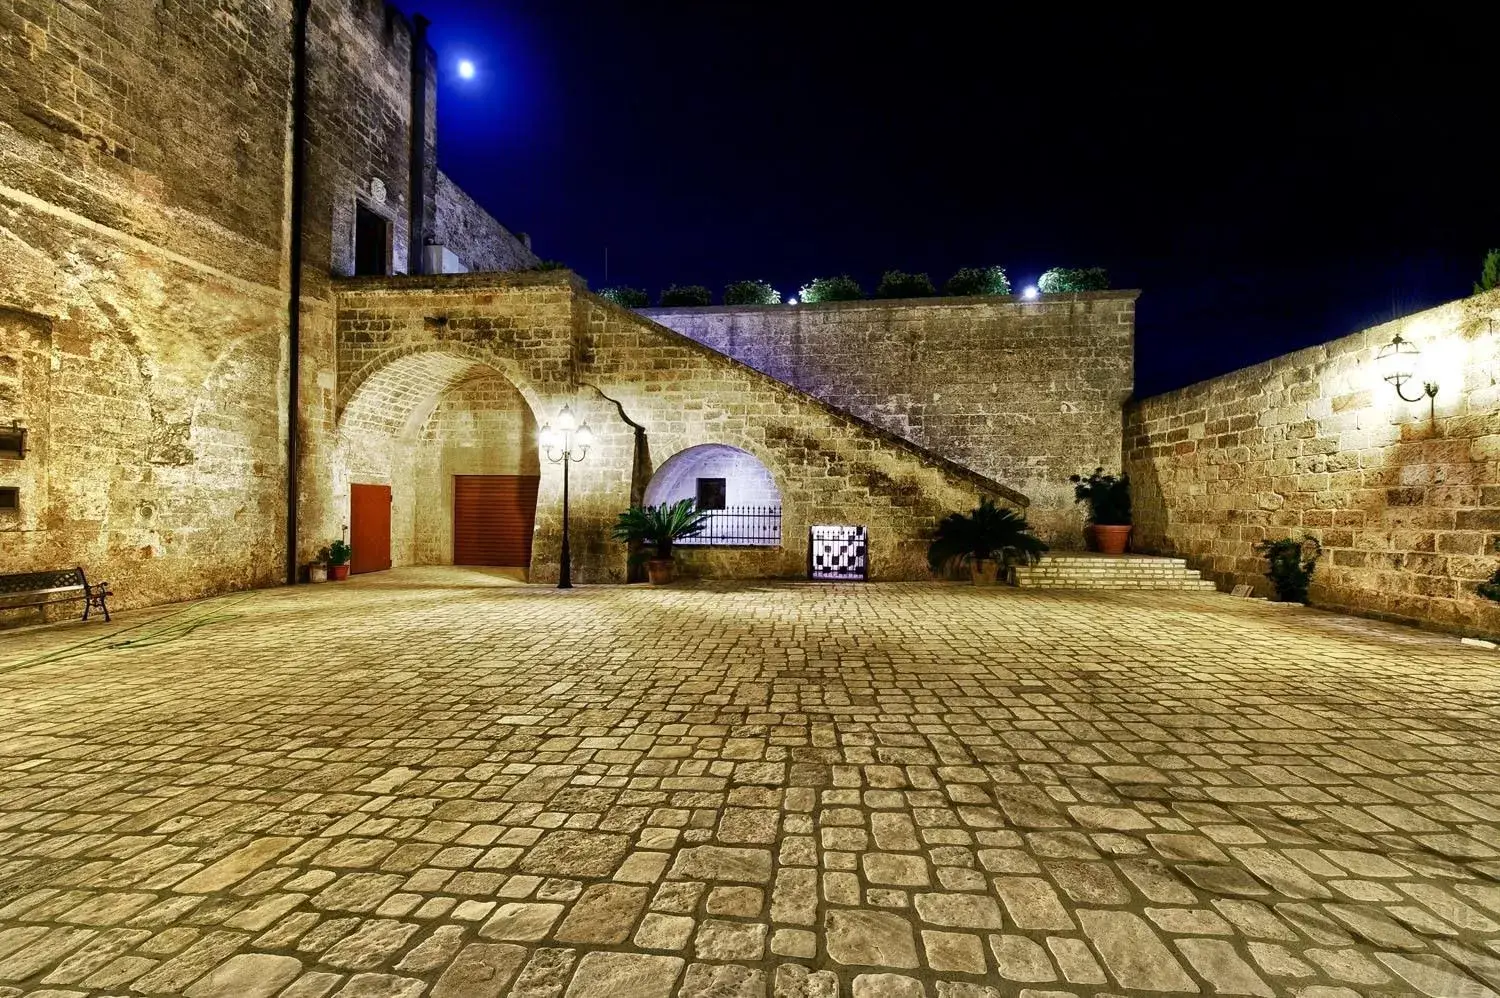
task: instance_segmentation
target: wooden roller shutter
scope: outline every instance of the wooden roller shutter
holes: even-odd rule
[[[454,563],[458,565],[529,567],[540,476],[454,475]]]

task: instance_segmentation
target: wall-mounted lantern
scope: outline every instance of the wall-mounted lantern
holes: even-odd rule
[[[1430,400],[1438,393],[1438,384],[1434,381],[1422,381],[1422,393],[1408,398],[1403,385],[1416,379],[1417,360],[1421,352],[1415,344],[1403,338],[1398,331],[1389,343],[1380,348],[1376,357],[1376,364],[1384,380],[1393,386],[1402,400],[1408,402],[1419,402],[1425,397]]]

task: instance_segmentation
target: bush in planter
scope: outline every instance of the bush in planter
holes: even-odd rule
[[[989,497],[982,497],[978,506],[968,513],[951,513],[938,524],[928,552],[929,564],[933,571],[940,573],[969,563],[977,582],[983,569],[979,567],[988,562],[1000,567],[1020,560],[1030,565],[1049,547],[1033,534],[1024,516],[1009,509],[997,507]]]
[[[693,306],[707,306],[711,304],[712,296],[708,288],[696,285],[679,286],[674,284],[670,286],[660,294],[658,304],[664,307]]]
[[[734,305],[777,305],[781,303],[781,295],[768,282],[755,280],[733,282],[726,287],[723,294],[723,304],[727,306]]]
[[[630,309],[643,308],[649,306],[649,297],[645,291],[627,286],[620,286],[601,289],[598,295],[622,307]]]
[[[670,581],[673,544],[684,537],[695,536],[707,528],[708,516],[697,509],[695,499],[685,498],[675,503],[633,507],[619,515],[612,532],[615,539],[648,548],[631,557],[636,560],[648,560],[653,582]]]
[[[1496,569],[1488,581],[1480,583],[1477,588],[1477,592],[1480,596],[1493,601],[1500,601],[1500,569]]]
[[[800,289],[800,301],[809,304],[836,301],[861,300],[865,297],[864,291],[856,281],[847,275],[841,275],[836,277],[826,278],[816,278]]]
[[[875,298],[893,299],[915,298],[932,296],[937,293],[927,273],[909,274],[899,270],[889,270],[884,273],[875,293]]]
[[[1106,271],[1102,268],[1053,268],[1045,272],[1038,281],[1037,288],[1043,294],[1108,290],[1109,283]]]
[[[1007,275],[1001,266],[994,266],[985,268],[960,268],[944,285],[944,294],[951,296],[969,296],[1010,295],[1012,289]]]
[[[1305,537],[1301,539],[1285,538],[1277,540],[1265,540],[1256,544],[1254,549],[1268,561],[1267,578],[1271,580],[1279,601],[1306,603],[1311,579],[1321,551],[1320,543],[1314,538]]]
[[[335,567],[345,565],[349,562],[352,554],[352,547],[343,540],[336,540],[320,551],[320,556],[326,554],[326,560],[329,565]]]
[[[1088,523],[1097,526],[1129,526],[1132,522],[1132,505],[1128,475],[1117,476],[1104,473],[1104,468],[1098,467],[1087,479],[1077,474],[1070,476],[1070,481],[1075,484],[1075,502],[1087,502],[1089,507]]]

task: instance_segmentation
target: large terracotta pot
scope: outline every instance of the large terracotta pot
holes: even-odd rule
[[[670,558],[661,559],[655,558],[647,560],[647,572],[650,583],[654,585],[662,585],[672,582],[674,575],[674,561]]]
[[[330,580],[335,581],[344,581],[349,577],[350,569],[350,565],[346,563],[341,565],[330,565],[328,570]]]
[[[1126,552],[1132,527],[1128,525],[1095,525],[1091,528],[1095,539],[1095,548],[1101,553],[1109,555],[1122,555]]]
[[[994,585],[999,571],[999,562],[994,560],[972,560],[969,562],[972,584],[977,585]]]

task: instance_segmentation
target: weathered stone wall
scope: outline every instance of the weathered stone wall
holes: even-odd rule
[[[645,309],[640,314],[934,452],[1025,493],[1033,502],[1027,514],[1040,533],[1058,547],[1080,547],[1082,520],[1067,479],[1070,475],[1119,464],[1121,408],[1133,389],[1134,291],[1111,292],[1048,296],[1035,301],[983,298],[848,302],[800,306]]]
[[[1268,594],[1263,562],[1251,548],[1261,539],[1307,535],[1324,546],[1310,597],[1316,605],[1488,634],[1500,633],[1500,606],[1475,595],[1476,584],[1500,566],[1500,450],[1500,292],[1491,292],[1404,318],[1132,405],[1126,416],[1125,465],[1134,483],[1137,549],[1184,555],[1223,587],[1245,582]],[[1375,368],[1375,353],[1398,332],[1419,345],[1427,374],[1441,385],[1433,405],[1402,402]]]
[[[0,421],[20,420],[30,431],[30,452],[23,461],[0,461],[0,483],[21,488],[21,515],[0,526],[0,567],[17,571],[79,564],[114,583],[122,607],[274,582],[280,575],[283,548],[285,367],[284,219],[290,7],[284,3],[176,5],[139,0],[105,4],[27,4],[0,0],[0,372]],[[29,615],[7,613],[3,623],[23,622]]]
[[[596,433],[588,459],[572,467],[573,546],[577,576],[585,581],[620,581],[626,577],[625,550],[607,535],[616,515],[638,497],[652,471],[669,457],[695,445],[720,443],[746,450],[768,467],[781,489],[785,543],[774,549],[693,552],[687,564],[694,573],[799,577],[806,573],[807,526],[816,522],[864,523],[871,528],[872,578],[924,578],[926,539],[939,516],[974,504],[981,493],[1024,505],[1025,498],[677,334],[585,293],[575,279],[563,272],[340,281],[338,331],[341,420],[346,424],[364,411],[381,411],[400,423],[484,364],[514,385],[538,420],[550,420],[569,403]],[[556,578],[560,528],[561,471],[543,461],[532,579]]]
[[[436,213],[435,234],[438,240],[457,255],[464,266],[471,272],[488,272],[522,270],[537,265],[540,261],[530,248],[508,230],[443,173],[436,174]]]

